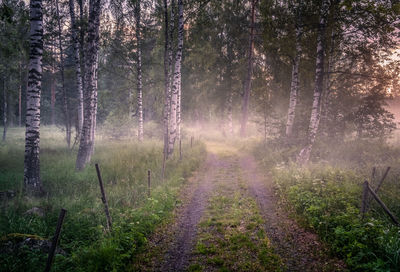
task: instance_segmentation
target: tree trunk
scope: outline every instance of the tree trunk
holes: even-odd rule
[[[97,111],[97,88],[96,75],[99,44],[99,31],[101,7],[100,0],[89,0],[89,17],[87,35],[87,39],[85,45],[85,81],[84,88],[85,86],[84,99],[84,118],[77,159],[76,164],[76,170],[82,170],[88,162],[90,162],[94,146],[95,115]]]
[[[292,69],[292,75],[290,95],[289,107],[288,111],[286,129],[286,136],[288,139],[292,137],[293,127],[295,117],[295,113],[297,101],[298,92],[299,88],[299,68],[301,52],[302,48],[301,47],[301,38],[302,32],[300,18],[301,15],[299,13],[296,25],[296,53],[293,64]]]
[[[329,53],[328,60],[326,77],[325,78],[324,93],[322,109],[322,114],[321,119],[326,134],[330,134],[328,133],[329,128],[327,123],[328,119],[329,111],[329,107],[331,103],[331,86],[330,82],[331,80],[330,76],[334,66],[334,57],[335,49],[334,51],[335,41],[335,32],[333,28],[331,35],[331,40]]]
[[[22,86],[23,82],[22,73],[22,64],[20,60],[19,67],[19,83],[18,100],[18,126],[21,127],[22,123]]]
[[[6,79],[4,75],[3,80],[3,126],[4,124],[3,131],[3,135],[2,140],[5,141],[6,141],[7,128],[8,124],[7,121],[8,105],[8,101],[6,83]]]
[[[39,146],[40,142],[40,103],[42,76],[43,35],[43,25],[42,0],[30,0],[30,53],[27,96],[26,123],[25,145],[24,166],[24,186],[27,193],[31,195],[42,193],[42,185],[40,175],[40,163],[39,154],[40,150]]]
[[[76,82],[76,86],[78,93],[78,128],[77,135],[79,135],[82,129],[83,123],[83,94],[82,77],[81,70],[80,51],[79,40],[77,34],[78,30],[76,22],[75,13],[74,0],[69,0],[69,5],[71,21],[71,33],[73,45],[73,51],[75,63]]]
[[[228,41],[227,48],[227,54],[228,60],[226,69],[226,85],[228,93],[227,97],[227,101],[226,105],[227,109],[227,123],[229,137],[233,135],[233,114],[232,110],[233,106],[233,100],[232,79],[232,67],[233,55],[232,44]]]
[[[252,0],[251,5],[251,20],[250,31],[249,44],[248,61],[247,74],[246,79],[244,85],[243,97],[242,108],[242,115],[240,133],[242,137],[246,136],[246,132],[248,119],[248,111],[250,95],[251,87],[251,81],[253,73],[253,61],[254,39],[254,32],[255,26],[254,28],[255,18],[255,6],[258,0]]]
[[[181,65],[183,45],[183,0],[178,0],[178,14],[179,18],[178,23],[178,44],[175,57],[174,73],[171,100],[170,128],[169,133],[169,154],[173,153],[174,146],[177,136],[177,111],[179,91],[181,82]]]
[[[321,100],[324,84],[323,86],[324,72],[325,41],[326,23],[329,7],[329,0],[324,0],[322,3],[320,13],[320,19],[317,38],[317,48],[316,65],[315,84],[312,109],[309,127],[309,133],[306,146],[301,150],[297,158],[297,163],[302,165],[308,162],[309,160],[313,145],[315,141],[318,130],[320,118],[321,104]]]
[[[66,90],[65,85],[64,62],[63,50],[62,43],[62,35],[61,22],[59,11],[59,5],[58,0],[56,0],[56,11],[57,15],[58,33],[59,42],[60,60],[60,69],[61,77],[63,100],[63,106],[65,122],[66,134],[66,139],[68,148],[70,148],[71,138],[71,127],[70,116],[68,106],[68,99]]]
[[[51,46],[51,55],[52,59],[51,64],[51,75],[50,92],[50,96],[51,96],[50,100],[51,120],[51,125],[55,126],[55,113],[56,93],[56,80],[55,71],[54,56],[54,52],[53,43]]]
[[[171,74],[172,56],[172,52],[169,37],[170,33],[169,26],[168,9],[168,5],[167,0],[163,0],[164,10],[164,36],[165,40],[164,47],[164,97],[163,122],[164,124],[163,138],[164,142],[163,151],[162,179],[164,180],[166,164],[166,160],[168,159],[169,135],[169,127],[170,111],[171,89],[170,80]],[[173,22],[173,15],[172,18],[171,22]],[[173,13],[173,8],[171,12]],[[172,34],[171,37],[172,40]]]
[[[140,0],[136,2],[135,10],[136,24],[136,30],[137,52],[137,61],[136,65],[137,73],[137,92],[138,114],[138,139],[139,141],[143,141],[144,128],[143,127],[143,104],[142,81],[142,62],[141,39],[141,14]]]

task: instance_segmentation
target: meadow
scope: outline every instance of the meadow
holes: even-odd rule
[[[180,188],[205,158],[205,146],[199,141],[195,140],[192,149],[190,145],[190,139],[182,141],[183,159],[179,160],[177,151],[168,162],[166,168],[165,181],[161,180],[162,158],[162,142],[152,139],[140,142],[126,138],[110,139],[100,132],[97,136],[96,141],[95,154],[90,165],[80,172],[75,171],[76,150],[67,150],[62,129],[50,126],[41,128],[41,173],[46,195],[42,198],[26,197],[23,192],[24,128],[10,128],[7,141],[0,144],[0,191],[13,191],[17,195],[12,198],[2,198],[0,205],[0,240],[1,246],[0,271],[40,271],[44,269],[48,255],[46,251],[37,246],[20,243],[30,238],[35,241],[39,241],[51,239],[55,231],[58,215],[61,208],[67,209],[67,213],[62,230],[59,246],[62,251],[57,254],[51,271],[113,271],[130,270],[131,264],[137,254],[141,251],[153,229],[169,216],[174,207],[179,204],[177,198]],[[113,230],[111,234],[106,231],[106,220],[94,163],[100,164],[101,172],[113,222]],[[147,170],[151,170],[151,197],[147,195]],[[33,208],[37,208],[37,212],[29,212]],[[18,248],[11,246],[18,244]]]

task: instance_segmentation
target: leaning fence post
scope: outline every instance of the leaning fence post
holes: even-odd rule
[[[367,188],[372,195],[375,199],[381,206],[383,209],[392,220],[397,226],[400,226],[400,224],[396,218],[387,207],[384,203],[377,195],[371,187],[370,187],[367,182]]]
[[[51,268],[52,263],[57,245],[59,238],[61,230],[62,225],[67,211],[66,210],[62,208],[60,212],[58,220],[55,234],[52,240],[52,242],[48,257],[45,269],[44,271],[47,272],[49,272]]]
[[[108,231],[112,231],[112,225],[111,216],[110,216],[108,204],[105,193],[101,176],[99,166],[97,163],[95,165],[98,178],[101,192],[102,196],[102,198],[101,198],[105,208],[105,213],[107,221],[107,229]]]
[[[367,209],[368,190],[368,181],[365,180],[363,184],[363,190],[362,199],[361,208],[360,212],[363,220]]]
[[[147,194],[148,192],[148,196],[150,199],[151,195],[151,170],[148,170],[148,190]]]

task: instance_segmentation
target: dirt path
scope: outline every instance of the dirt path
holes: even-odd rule
[[[252,156],[247,155],[240,158],[240,165],[244,172],[251,194],[255,197],[258,204],[266,221],[265,229],[269,238],[278,254],[284,259],[287,271],[344,271],[344,263],[338,260],[330,258],[326,249],[319,241],[317,235],[307,231],[298,226],[294,220],[290,219],[285,211],[279,207],[277,197],[275,196],[270,178],[265,176],[258,168],[256,162]]]
[[[227,222],[226,216],[230,208],[226,211],[215,209],[224,203],[216,205],[220,199],[230,200],[233,207],[239,203],[247,201],[249,209],[241,213],[248,213],[249,218],[256,218],[258,213],[262,217],[256,227],[265,231],[267,238],[271,243],[272,251],[268,253],[270,257],[277,253],[282,260],[286,271],[344,271],[344,266],[342,262],[328,257],[326,249],[319,241],[317,236],[300,228],[278,205],[278,201],[273,192],[272,184],[258,167],[253,157],[249,155],[242,155],[231,147],[227,148],[223,146],[211,146],[211,150],[218,150],[218,155],[209,153],[206,161],[196,174],[181,191],[182,205],[175,210],[173,218],[170,223],[165,225],[152,237],[147,255],[143,256],[144,261],[137,270],[144,271],[187,271],[189,267],[191,271],[220,271],[214,264],[210,265],[209,260],[215,260],[219,257],[220,263],[224,262],[229,265],[229,258],[236,258],[231,254],[241,254],[240,251],[234,252],[225,252],[226,241],[221,241],[233,233],[238,236],[237,230],[242,230],[244,234],[249,235],[256,249],[260,243],[260,239],[244,231],[254,223],[241,218],[238,225],[234,223],[235,217],[230,218],[231,222],[216,233],[215,224],[205,225],[210,219],[210,209],[207,213],[206,209],[214,208],[212,219],[223,224]],[[200,241],[209,241],[205,246],[211,246],[214,250],[200,256],[196,247]],[[222,248],[212,244],[218,241],[214,239],[215,235],[220,236]],[[277,270],[264,269],[256,271],[275,271]],[[251,209],[251,201],[255,203]],[[230,197],[236,194],[236,199]],[[276,262],[281,262],[274,257]],[[198,270],[192,268],[198,266]],[[253,271],[251,268],[245,271]],[[201,227],[198,225],[203,222]]]
[[[194,246],[197,230],[197,226],[203,214],[214,186],[214,182],[217,178],[218,173],[223,169],[228,167],[228,163],[220,158],[215,154],[209,153],[203,166],[198,170],[198,174],[188,182],[181,192],[182,204],[174,213],[174,218],[172,224],[161,229],[159,233],[156,233],[150,242],[150,251],[154,251],[150,257],[152,260],[140,265],[140,271],[177,271],[184,271],[188,266],[191,253]]]

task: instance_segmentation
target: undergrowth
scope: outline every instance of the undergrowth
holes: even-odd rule
[[[181,185],[199,165],[205,156],[205,146],[197,140],[191,149],[189,141],[183,140],[183,158],[181,162],[176,154],[167,162],[165,182],[161,181],[162,155],[162,143],[155,140],[140,142],[124,140],[110,142],[99,138],[92,162],[81,172],[75,172],[76,151],[71,151],[66,148],[61,132],[54,133],[54,128],[43,127],[41,133],[41,172],[44,188],[47,193],[45,198],[28,198],[22,193],[23,171],[23,129],[9,129],[9,141],[0,145],[0,191],[13,190],[17,192],[17,198],[1,202],[0,221],[0,235],[2,244],[7,243],[7,234],[14,233],[35,235],[43,239],[51,239],[54,233],[60,208],[65,208],[67,213],[62,230],[59,246],[66,254],[57,254],[51,271],[120,271],[129,270],[129,265],[146,243],[146,239],[156,226],[169,216],[176,203],[176,198]],[[0,259],[0,271],[42,271],[48,255],[44,252],[26,247],[14,252],[2,251]],[[100,197],[100,193],[94,163],[99,163],[113,221],[113,230],[111,234],[106,231],[104,209]],[[147,169],[152,170],[151,197],[147,196]],[[38,207],[44,212],[44,216],[25,213],[33,207]]]
[[[253,152],[263,164],[265,168],[271,171],[276,190],[280,196],[282,202],[305,227],[313,229],[330,247],[332,254],[339,256],[346,261],[348,268],[352,271],[400,271],[400,229],[393,224],[378,204],[374,200],[370,200],[370,209],[365,218],[361,220],[360,211],[362,192],[362,184],[366,178],[374,189],[387,166],[396,166],[400,153],[400,149],[381,142],[362,142],[348,142],[332,145],[317,144],[313,151],[312,163],[305,167],[298,167],[294,162],[295,157],[299,152],[298,148],[279,143],[269,144],[258,144],[253,147]],[[389,174],[378,194],[396,216],[400,217],[398,176],[399,170],[394,168]],[[377,166],[378,171],[375,178],[371,178],[372,166]]]

